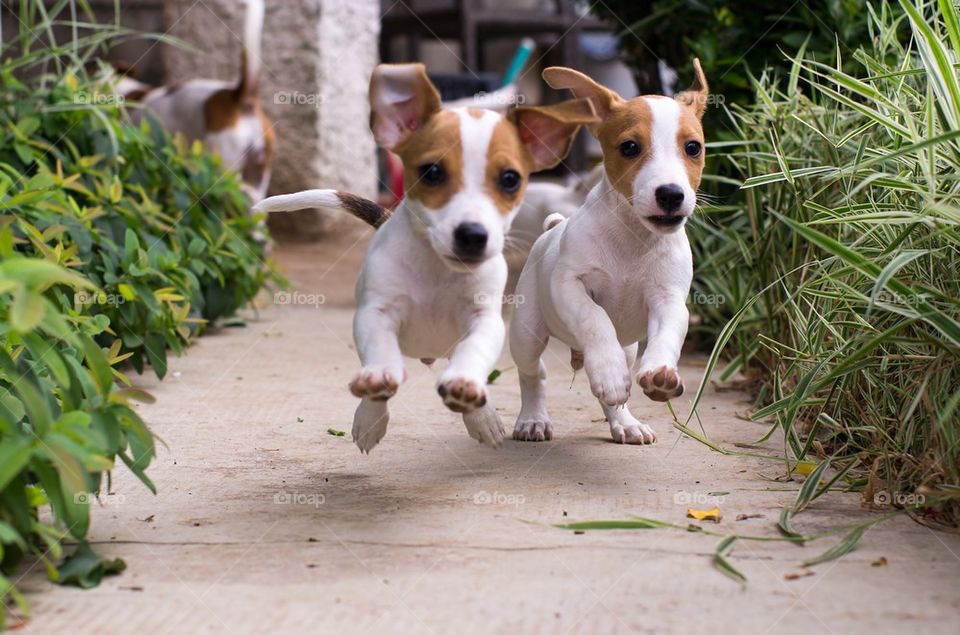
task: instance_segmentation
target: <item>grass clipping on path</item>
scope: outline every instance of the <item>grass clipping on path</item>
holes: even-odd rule
[[[900,2],[913,36],[907,41],[898,38],[889,3],[871,5],[874,44],[869,49],[835,55],[833,64],[798,52],[790,77],[756,79],[756,104],[748,108],[732,107],[729,118],[740,140],[725,144],[725,158],[744,179],[735,209],[706,210],[690,227],[698,270],[693,292],[726,298],[726,306],[701,308],[704,325],[716,340],[695,405],[721,359],[731,360],[720,376],[721,381],[742,370],[758,387],[756,420],[771,422],[767,437],[779,429],[785,440],[784,461],[787,466],[831,456],[849,463],[849,482],[863,493],[865,503],[910,508],[922,497],[939,504],[924,506],[921,520],[943,527],[960,527],[960,180],[960,72],[960,9],[948,0]],[[854,76],[838,70],[850,56],[862,67]]]

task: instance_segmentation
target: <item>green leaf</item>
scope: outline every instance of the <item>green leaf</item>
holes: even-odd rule
[[[341,437],[345,436],[345,432],[331,427],[327,429],[327,433],[330,435],[334,436]]]
[[[4,438],[0,447],[0,492],[25,468],[29,461],[32,450],[32,443],[28,437],[15,437],[11,439]]]
[[[10,324],[13,329],[21,333],[27,333],[31,331],[40,323],[43,318],[46,307],[41,295],[21,286],[14,292],[12,305],[10,309],[9,318]]]
[[[716,546],[713,558],[713,566],[720,572],[734,580],[742,584],[746,583],[746,577],[736,568],[729,562],[729,557],[732,552],[734,544],[737,540],[736,536],[731,535],[723,538]]]
[[[121,558],[107,559],[95,553],[86,541],[82,541],[70,556],[65,559],[57,568],[57,584],[76,586],[86,589],[97,587],[105,576],[117,574],[125,570],[126,564]]]
[[[812,566],[834,560],[843,556],[854,550],[865,532],[865,527],[860,527],[853,530],[839,543],[818,556],[802,563],[802,566],[807,567]]]
[[[629,520],[606,520],[586,521],[554,525],[558,528],[577,531],[595,530],[640,529],[650,529],[673,528],[674,525],[653,519],[637,517]]]

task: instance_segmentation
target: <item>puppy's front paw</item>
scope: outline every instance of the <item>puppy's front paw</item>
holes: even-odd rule
[[[437,387],[438,394],[442,397],[444,405],[454,412],[467,413],[485,405],[487,400],[486,391],[482,382],[461,377],[455,377],[447,378],[441,377]]]
[[[684,384],[676,368],[670,368],[666,366],[661,367],[639,373],[636,380],[648,397],[653,400],[664,402],[684,394]]]
[[[513,439],[519,441],[526,441],[539,442],[552,440],[553,434],[553,428],[552,424],[548,419],[542,418],[535,418],[527,420],[518,420],[513,431]]]
[[[593,361],[588,353],[585,357],[585,365],[592,393],[601,401],[608,406],[621,406],[629,399],[631,384],[629,370],[621,353],[616,356]]]
[[[369,398],[375,400],[386,400],[395,395],[402,377],[398,377],[396,372],[390,370],[385,366],[366,366],[359,371],[349,385],[350,390],[353,395],[360,398]]]

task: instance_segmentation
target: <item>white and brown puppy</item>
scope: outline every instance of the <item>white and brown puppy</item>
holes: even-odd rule
[[[130,111],[135,122],[146,113],[154,117],[172,134],[182,133],[189,141],[201,140],[211,152],[221,155],[224,168],[239,175],[254,203],[265,198],[269,184],[275,140],[273,128],[259,104],[258,82],[264,9],[263,0],[247,0],[247,9],[240,79],[236,82],[205,79],[196,79],[147,89],[146,85],[125,80],[116,87],[130,101],[139,101],[144,108]]]
[[[577,97],[590,99],[602,121],[589,127],[602,146],[604,175],[580,209],[569,219],[549,218],[546,223],[552,226],[535,244],[517,285],[518,303],[510,331],[510,348],[521,378],[522,406],[513,435],[516,440],[541,441],[551,439],[554,431],[545,404],[545,373],[541,356],[550,337],[556,337],[571,347],[571,364],[585,367],[592,392],[599,399],[615,442],[641,444],[655,441],[654,429],[634,418],[626,406],[639,341],[646,342],[636,379],[648,397],[661,402],[683,394],[683,383],[676,367],[689,322],[686,301],[692,278],[692,255],[683,227],[693,210],[704,164],[704,136],[700,121],[709,91],[698,60],[694,63],[697,78],[692,88],[673,99],[660,96],[641,96],[628,101],[573,69],[552,67],[542,73],[550,87],[571,89]]]
[[[357,284],[354,339],[363,366],[350,383],[350,390],[362,400],[355,413],[352,437],[361,450],[368,453],[385,434],[388,420],[387,402],[405,379],[404,356],[423,359],[449,358],[449,364],[440,376],[436,387],[446,407],[461,414],[471,437],[497,447],[504,437],[501,422],[487,395],[486,380],[502,350],[505,331],[500,311],[508,267],[502,254],[506,233],[523,197],[529,173],[556,165],[565,155],[580,124],[598,121],[589,100],[579,99],[548,107],[517,108],[505,116],[489,110],[466,108],[442,109],[439,93],[427,77],[423,64],[378,65],[370,81],[371,127],[378,144],[402,157],[406,195],[392,214],[372,202],[333,190],[314,190],[265,199],[254,211],[288,211],[310,207],[340,207],[379,228],[370,244]]]

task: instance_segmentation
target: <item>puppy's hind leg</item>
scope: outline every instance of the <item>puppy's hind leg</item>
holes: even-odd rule
[[[549,339],[548,334],[535,300],[517,306],[510,329],[510,348],[519,376],[522,404],[513,433],[513,439],[520,441],[543,441],[552,440],[553,428],[546,409],[546,370],[541,358]],[[527,292],[527,298],[535,297],[534,293]],[[522,277],[519,290],[527,278]]]
[[[646,444],[653,443],[656,439],[656,434],[650,426],[639,421],[631,414],[626,404],[620,407],[610,406],[600,401],[604,414],[609,424],[612,438],[616,442],[624,444]],[[636,343],[623,349],[628,368],[633,368],[637,356],[638,346]]]
[[[389,412],[386,400],[379,399],[363,398],[355,411],[352,433],[352,438],[362,453],[369,453],[381,440],[385,436],[389,419]]]
[[[463,414],[463,421],[469,435],[481,443],[497,448],[502,444],[505,434],[499,415],[488,400],[483,406]]]

